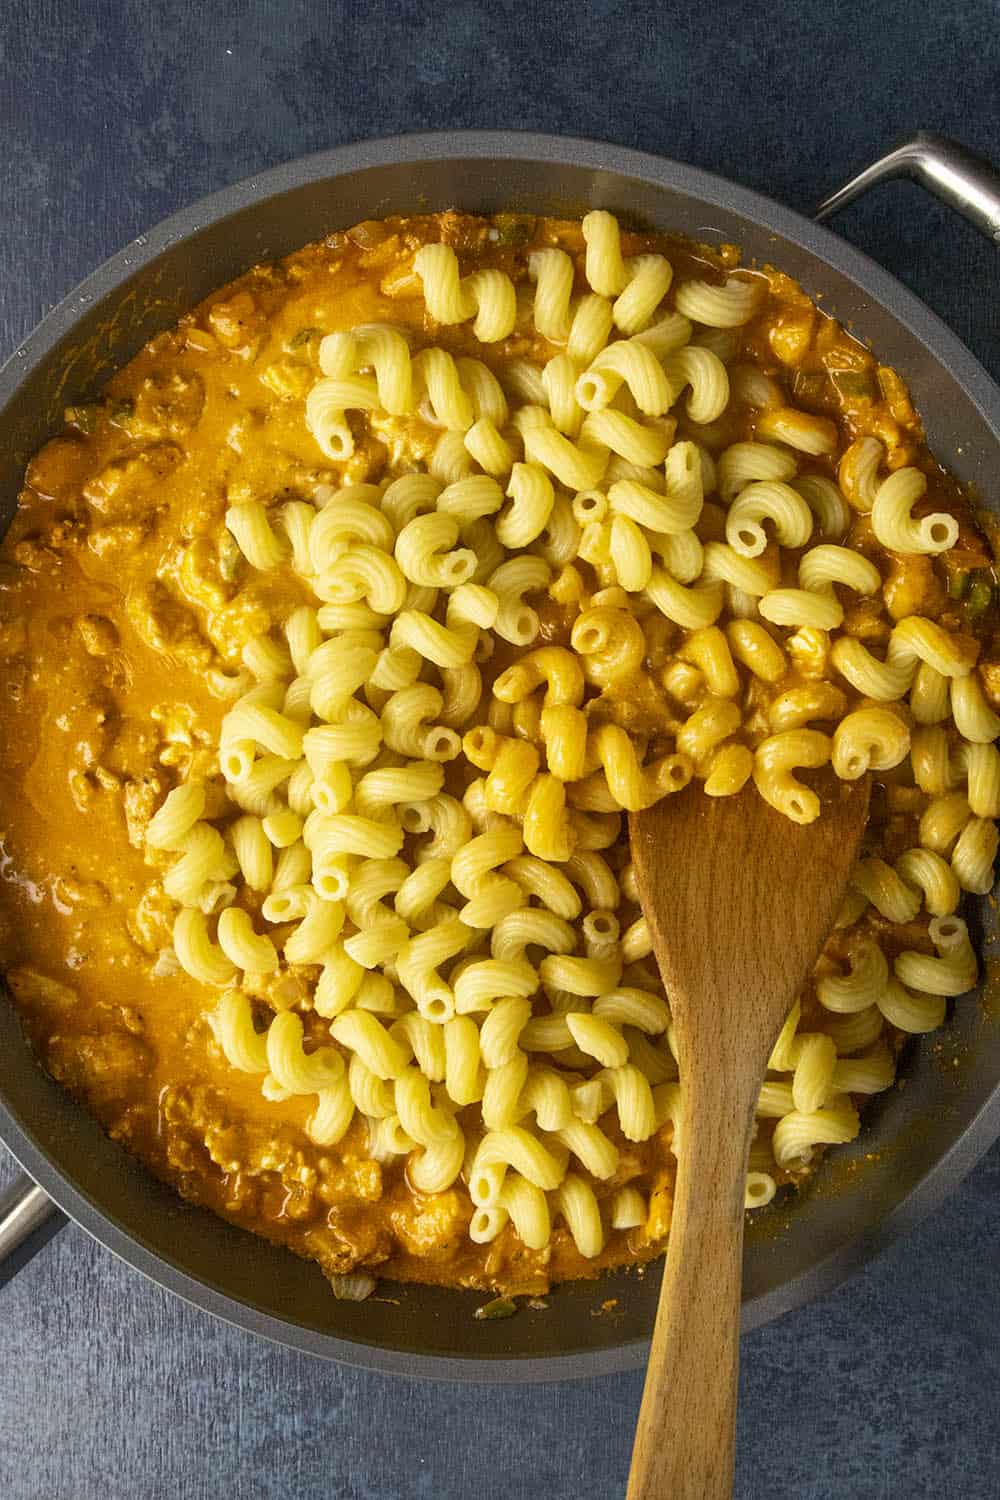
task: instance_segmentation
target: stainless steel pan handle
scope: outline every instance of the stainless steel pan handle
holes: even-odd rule
[[[0,1197],[0,1287],[6,1284],[21,1268],[67,1221],[66,1217],[47,1194],[27,1174],[19,1173],[13,1184]]]
[[[1000,174],[990,164],[947,136],[921,130],[904,140],[851,179],[819,205],[813,217],[822,222],[877,184],[893,178],[906,177],[918,182],[942,201],[956,210],[1000,249]]]

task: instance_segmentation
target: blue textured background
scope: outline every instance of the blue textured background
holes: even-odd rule
[[[674,156],[730,176],[803,210],[898,134],[920,126],[951,132],[979,151],[1000,155],[1000,10],[995,3],[837,5],[811,0],[790,7],[721,1],[710,9],[665,3],[459,3],[227,0],[6,0],[0,9],[0,356],[8,353],[43,312],[104,256],[177,206],[264,166],[341,141],[419,128],[506,126],[588,134]],[[555,1500],[605,1500],[622,1493],[640,1377],[499,1391],[383,1379],[311,1361],[231,1330],[158,1291],[73,1227],[62,1234],[0,1297],[0,1495],[6,1500],[196,1500],[221,1493],[235,1500],[458,1500],[543,1495]],[[868,1500],[899,1496],[978,1500],[1000,1494],[1000,1150],[995,1149],[939,1214],[835,1294],[744,1340],[737,1493],[741,1500]],[[1000,376],[997,256],[972,230],[908,185],[889,185],[842,216],[837,227],[909,283]]]

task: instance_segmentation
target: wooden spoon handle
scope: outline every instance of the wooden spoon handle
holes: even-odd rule
[[[677,1189],[657,1319],[635,1441],[627,1494],[629,1500],[728,1500],[732,1492],[738,1364],[745,1184],[753,1110],[751,1101],[735,1110],[733,1097],[719,1098],[720,1088],[713,1087],[711,1100],[701,1093],[696,1114],[682,1122]]]

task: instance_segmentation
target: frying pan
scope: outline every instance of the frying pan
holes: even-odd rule
[[[952,333],[894,278],[830,232],[757,193],[669,160],[595,142],[530,134],[473,132],[419,135],[358,144],[300,159],[224,190],[169,219],[107,262],[45,319],[0,373],[0,517],[9,524],[27,458],[60,424],[63,406],[90,397],[110,372],[212,290],[251,266],[360,219],[448,208],[575,214],[600,205],[632,222],[740,244],[748,261],[776,262],[903,374],[926,421],[930,444],[941,461],[998,510],[1000,498],[991,492],[1000,462],[1000,391]],[[0,1137],[27,1173],[0,1204],[0,1277],[8,1276],[69,1216],[133,1266],[192,1303],[235,1324],[309,1353],[389,1372],[484,1381],[562,1379],[636,1368],[645,1362],[660,1278],[658,1266],[557,1287],[544,1310],[524,1309],[508,1320],[473,1321],[482,1294],[413,1286],[390,1287],[384,1301],[336,1302],[317,1267],[185,1203],[115,1144],[31,1058],[12,1007],[0,1000]],[[901,1067],[907,1086],[875,1097],[859,1141],[827,1158],[799,1199],[763,1210],[747,1230],[743,1326],[750,1329],[826,1291],[936,1206],[1000,1134],[1000,1025],[982,992],[959,1001],[946,1031],[909,1049]],[[920,134],[882,158],[822,206],[822,217],[886,176],[915,176],[1000,244],[1000,181],[988,166],[941,137]],[[989,903],[980,899],[971,913],[973,930],[988,954],[995,936]]]

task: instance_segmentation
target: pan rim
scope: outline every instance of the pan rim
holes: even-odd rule
[[[0,368],[0,413],[15,390],[62,337],[71,332],[83,309],[115,289],[179,241],[254,204],[312,183],[368,169],[414,162],[502,159],[608,171],[677,191],[732,212],[796,245],[861,286],[913,334],[933,352],[970,396],[1000,443],[1000,389],[980,362],[941,318],[879,263],[822,224],[756,190],[743,187],[718,174],[665,157],[591,138],[526,131],[467,130],[419,132],[367,139],[299,156],[244,178],[184,206],[129,242],[86,276],[39,321]]]

